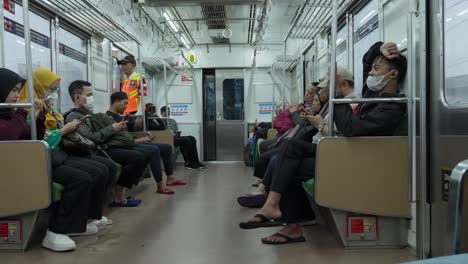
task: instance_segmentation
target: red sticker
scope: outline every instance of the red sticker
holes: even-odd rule
[[[351,222],[351,233],[364,233],[364,220],[362,219],[352,219]]]
[[[11,0],[3,0],[3,4],[4,10],[5,10],[13,14],[15,14],[15,2]]]
[[[4,237],[8,237],[9,235],[9,227],[8,223],[4,223],[0,224],[0,238]]]

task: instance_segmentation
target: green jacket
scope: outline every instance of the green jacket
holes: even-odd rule
[[[134,148],[134,140],[132,136],[126,131],[115,131],[112,126],[115,122],[111,117],[103,113],[99,113],[95,114],[92,114],[90,118],[87,118],[83,124],[79,128],[78,132],[83,136],[91,140],[101,149],[106,149],[111,147],[130,148]],[[76,119],[81,119],[84,115],[79,112],[74,111],[66,115],[66,122],[72,121]]]

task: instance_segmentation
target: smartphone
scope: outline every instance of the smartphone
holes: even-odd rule
[[[79,121],[83,122],[85,119],[86,121],[86,119],[91,117],[91,115],[86,115],[82,117]]]
[[[157,137],[155,136],[150,136],[149,139],[151,140],[153,140]]]
[[[130,117],[131,116],[127,115],[123,117],[122,121],[128,121]]]

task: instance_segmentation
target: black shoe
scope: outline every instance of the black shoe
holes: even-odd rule
[[[184,167],[188,170],[200,170],[200,167],[196,165],[190,164],[188,165],[187,165]]]
[[[206,169],[208,166],[199,162],[199,163],[196,164],[196,166],[197,166],[201,169]]]

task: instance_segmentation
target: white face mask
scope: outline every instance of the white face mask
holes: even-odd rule
[[[380,76],[368,76],[366,83],[369,89],[373,91],[380,91],[385,87],[387,83],[388,82],[384,80],[384,75]]]
[[[59,97],[57,90],[56,92],[51,93],[49,96],[50,100],[53,101],[57,101]]]
[[[86,104],[84,106],[88,111],[93,112],[93,107],[94,97],[92,96],[90,96],[86,98]]]

